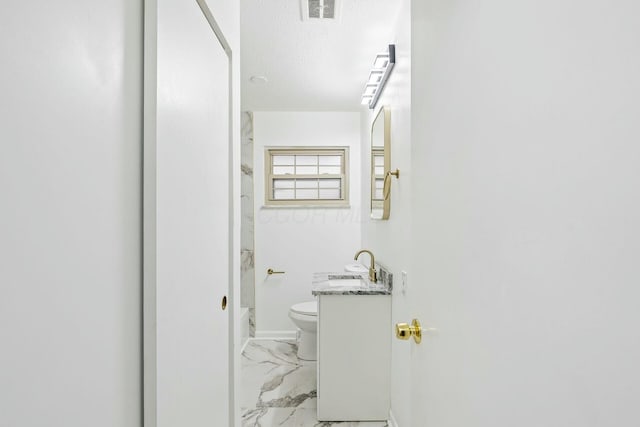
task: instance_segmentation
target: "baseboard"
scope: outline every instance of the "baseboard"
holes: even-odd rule
[[[392,411],[390,409],[389,414],[388,426],[391,427],[399,427],[399,426],[394,416]]]
[[[255,333],[255,339],[260,340],[290,340],[295,341],[297,337],[297,331],[293,330],[294,331],[272,331],[268,330],[264,331],[256,330]]]

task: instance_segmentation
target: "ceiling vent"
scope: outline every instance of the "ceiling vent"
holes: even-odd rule
[[[324,20],[328,19],[333,20],[339,20],[341,0],[300,0],[301,4],[301,13],[303,21],[312,20]]]

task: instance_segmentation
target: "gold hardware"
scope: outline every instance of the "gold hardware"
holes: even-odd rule
[[[420,324],[417,319],[413,319],[412,324],[410,325],[406,323],[396,323],[396,337],[401,340],[409,340],[410,337],[413,337],[416,344],[420,344],[422,335],[422,329]]]
[[[371,263],[369,269],[369,280],[374,283],[378,282],[377,281],[377,273],[375,269],[375,261],[373,253],[371,251],[364,249],[362,249],[355,254],[354,259],[354,260],[358,260],[358,257],[363,253],[367,253],[370,255],[371,259]]]
[[[222,300],[221,305],[223,312],[226,309],[227,305],[227,297],[225,296],[223,296]]]
[[[278,274],[285,274],[285,272],[283,271],[275,271],[271,268],[270,267],[267,271],[268,276],[269,275]]]
[[[383,192],[384,200],[387,201],[390,195],[391,183],[391,177],[392,175],[396,177],[396,179],[399,179],[400,172],[398,168],[394,171],[390,171],[389,169],[385,175],[384,181],[383,184]]]

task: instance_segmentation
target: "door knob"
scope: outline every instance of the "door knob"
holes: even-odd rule
[[[271,268],[270,267],[267,271],[268,276],[269,275],[278,274],[283,274],[286,272],[282,271],[275,271]]]
[[[403,340],[408,340],[412,337],[418,345],[421,341],[422,333],[422,329],[420,324],[417,319],[413,319],[411,325],[404,323],[396,323],[396,338]]]

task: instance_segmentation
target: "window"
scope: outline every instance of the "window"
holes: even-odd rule
[[[275,148],[267,149],[265,153],[266,190],[265,205],[338,206],[348,206],[348,148],[344,147],[320,148],[305,148]]]
[[[383,193],[384,179],[385,178],[384,171],[384,149],[380,148],[374,148],[372,151],[372,177],[373,175],[371,193],[372,195],[371,208],[374,209],[383,207],[384,197]]]

